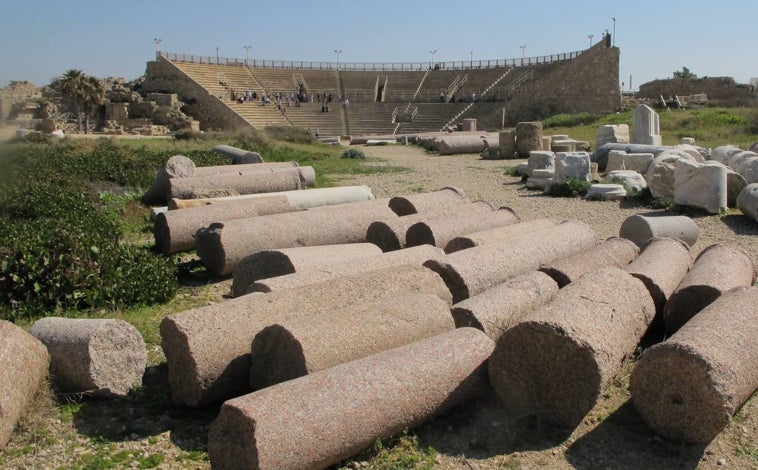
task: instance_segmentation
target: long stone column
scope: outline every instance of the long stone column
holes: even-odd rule
[[[692,262],[689,247],[683,242],[677,239],[669,238],[653,239],[643,246],[640,255],[626,267],[626,271],[639,279],[644,283],[655,303],[658,314],[661,319],[666,302],[687,273]]]
[[[520,218],[509,208],[502,207],[495,211],[478,213],[463,213],[447,217],[421,221],[409,227],[406,233],[406,240],[407,246],[415,246],[423,244],[429,244],[444,248],[453,238],[470,233],[518,223]]]
[[[566,221],[552,228],[540,230],[529,236],[523,236],[499,241],[452,253],[439,260],[430,260],[424,264],[441,275],[453,295],[454,302],[459,302],[480,293],[522,273],[535,270],[542,264],[587,249],[596,243],[596,236],[588,225],[579,221]]]
[[[740,287],[724,294],[698,313],[667,340],[646,350],[632,372],[630,387],[632,401],[642,417],[657,433],[672,441],[690,443],[708,443],[730,422],[731,418],[758,388],[758,287]]]
[[[167,191],[165,198],[166,201],[172,198],[189,199],[255,193],[266,193],[307,188],[315,186],[315,173],[312,167],[293,167],[235,173],[224,173],[205,176],[174,178],[169,180]]]
[[[299,316],[312,315],[337,309],[374,302],[408,292],[423,292],[435,294],[451,305],[451,296],[444,283],[436,273],[419,266],[404,265],[298,288],[265,294],[250,294],[224,302],[194,309],[168,316],[161,322],[160,329],[163,349],[168,362],[171,393],[175,403],[191,406],[199,406],[223,400],[249,392],[250,347],[255,335],[267,326]]]
[[[544,272],[556,281],[561,288],[588,272],[607,266],[611,266],[624,269],[639,253],[639,248],[629,240],[616,237],[612,237],[598,245],[564,258],[556,260],[540,267],[540,271]]]
[[[373,221],[397,218],[397,216],[387,205],[387,200],[378,199],[333,206],[328,206],[301,212],[277,214],[215,223],[197,232],[196,250],[203,263],[213,275],[222,276],[232,273],[236,265],[246,256],[257,251],[302,246],[331,245],[336,244],[365,242],[367,228]]]
[[[477,329],[459,329],[276,385],[226,402],[209,432],[209,452],[212,466],[220,470],[246,468],[291,470],[325,468],[366,448],[380,438],[386,438],[418,425],[456,406],[479,397],[487,389],[486,362],[492,350],[492,341]]]
[[[513,224],[467,234],[453,238],[444,248],[446,253],[450,253],[492,242],[529,234],[538,230],[554,227],[556,223],[548,219],[535,219],[535,220],[520,222]]]
[[[454,187],[445,187],[438,191],[391,197],[388,206],[400,216],[427,212],[453,208],[461,204],[469,202],[468,198],[462,190]]]
[[[258,251],[247,256],[240,261],[236,267],[233,274],[232,295],[236,297],[245,294],[249,286],[254,282],[263,279],[272,278],[297,272],[313,270],[332,263],[346,261],[351,263],[362,258],[382,254],[380,248],[371,243],[346,243],[348,244],[310,246]]]
[[[370,187],[363,185],[357,186],[350,186],[323,188],[314,188],[286,191],[280,191],[273,193],[263,193],[196,199],[180,199],[172,198],[168,203],[168,210],[182,209],[232,201],[279,196],[285,196],[293,211],[308,209],[316,207],[362,201],[375,199]]]
[[[438,248],[430,245],[422,245],[420,246],[339,262],[330,263],[315,269],[300,271],[290,274],[260,280],[253,283],[244,288],[233,285],[232,295],[236,296],[254,292],[260,292],[264,293],[304,286],[326,281],[340,277],[345,277],[407,264],[416,265],[422,265],[426,260],[444,257],[444,252]]]
[[[620,368],[625,357],[631,355],[655,316],[655,306],[643,283],[619,268],[608,267],[587,274],[560,290],[553,300],[501,335],[490,360],[489,371],[492,385],[514,415],[536,414],[540,420],[560,427],[573,428],[578,425],[608,387]]]
[[[403,294],[369,305],[325,312],[315,315],[301,316],[266,327],[254,337],[251,348],[251,362],[250,383],[253,390],[257,390],[321,370],[407,344],[454,329],[455,325],[445,302],[433,294],[414,293]]]
[[[48,373],[49,356],[47,350],[42,343],[21,328],[7,321],[0,320],[0,377],[0,451],[6,446],[18,421],[32,401],[36,391]]]
[[[503,332],[523,319],[540,306],[552,300],[559,288],[557,283],[545,273],[537,271],[533,271],[516,277],[485,291],[453,305],[450,310],[457,327],[473,327],[484,331],[493,341],[497,341]]]
[[[687,274],[671,295],[663,311],[663,319],[668,333],[673,334],[698,312],[714,301],[725,292],[737,287],[753,285],[756,279],[756,269],[748,253],[737,245],[714,244],[701,251]]]

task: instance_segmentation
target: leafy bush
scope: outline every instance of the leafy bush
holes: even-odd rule
[[[585,197],[591,186],[591,183],[586,181],[570,178],[561,181],[553,182],[548,189],[548,194],[554,197]]]
[[[365,159],[366,157],[364,153],[361,150],[352,148],[347,150],[346,150],[342,153],[341,158],[361,159]]]
[[[597,121],[597,117],[594,116],[587,112],[583,112],[576,114],[558,114],[542,120],[543,128],[560,127],[573,127],[583,125],[591,124]]]
[[[306,144],[314,143],[316,140],[312,134],[307,130],[299,127],[271,126],[264,129],[264,130],[269,137],[275,140],[293,143]]]

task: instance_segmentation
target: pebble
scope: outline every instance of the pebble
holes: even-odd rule
[[[717,463],[719,466],[723,466],[726,465],[726,459],[724,458],[722,458],[718,460]]]

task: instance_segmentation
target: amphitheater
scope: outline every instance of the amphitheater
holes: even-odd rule
[[[598,114],[618,111],[621,101],[619,82],[619,49],[611,45],[610,36],[606,35],[603,40],[585,50],[544,56],[513,59],[443,62],[387,63],[351,63],[244,60],[163,52],[157,52],[155,61],[148,62],[142,92],[176,93],[185,104],[184,111],[198,120],[202,130],[261,128],[271,126],[293,126],[305,128],[324,136],[343,136],[372,134],[391,135],[443,131],[468,118],[476,118],[478,130],[487,130],[559,113],[587,112]],[[265,107],[259,98],[280,96],[299,97],[299,107],[283,99],[280,108],[273,100]],[[240,102],[237,97],[247,93],[256,95],[256,100]],[[322,110],[322,97],[332,95],[327,113]]]

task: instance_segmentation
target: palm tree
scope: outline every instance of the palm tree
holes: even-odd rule
[[[104,89],[100,81],[93,77],[88,76],[80,70],[72,69],[66,72],[59,81],[61,92],[64,98],[71,102],[74,106],[76,110],[78,130],[82,131],[82,117],[86,118],[85,119],[84,133],[88,132],[88,123],[89,115],[95,105],[100,105],[104,100]]]

